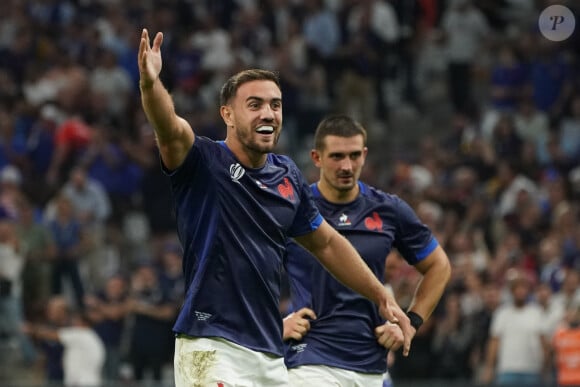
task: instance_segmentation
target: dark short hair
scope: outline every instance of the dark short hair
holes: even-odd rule
[[[221,106],[227,105],[236,94],[240,86],[248,82],[259,80],[273,81],[281,90],[279,76],[276,72],[260,69],[248,69],[239,72],[230,77],[224,84],[221,89],[220,96],[220,102]]]
[[[330,135],[349,138],[359,135],[363,136],[363,144],[366,145],[367,137],[366,131],[360,123],[347,115],[339,114],[336,114],[325,117],[318,125],[314,137],[314,146],[316,150],[322,150],[324,147],[324,138]]]

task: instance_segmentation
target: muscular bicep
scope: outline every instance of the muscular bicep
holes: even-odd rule
[[[429,270],[437,271],[441,271],[442,273],[446,273],[450,271],[450,263],[447,255],[441,246],[437,246],[426,258],[418,262],[415,267],[421,274],[425,275]]]
[[[175,129],[167,133],[171,134],[163,135],[157,133],[156,137],[162,161],[166,168],[170,170],[173,170],[179,167],[185,159],[194,142],[195,138],[193,130],[187,121],[181,117],[177,117],[175,123]]]

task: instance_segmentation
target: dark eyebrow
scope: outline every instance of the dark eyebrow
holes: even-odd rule
[[[264,98],[259,97],[255,96],[249,96],[248,98],[247,96],[246,102],[251,101],[256,101],[261,102],[261,103],[265,101]],[[282,102],[282,99],[280,98],[272,98],[271,102]]]
[[[355,156],[362,155],[362,151],[356,151],[348,153],[346,152],[337,152],[329,153],[330,158],[331,157],[335,157],[339,156],[343,157],[348,155],[349,157],[351,156]]]

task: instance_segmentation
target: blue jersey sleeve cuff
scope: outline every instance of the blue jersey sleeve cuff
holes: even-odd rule
[[[311,223],[311,227],[313,231],[319,228],[322,223],[323,219],[323,218],[320,213],[319,213]]]
[[[432,252],[436,249],[439,244],[436,238],[434,236],[431,240],[424,248],[417,252],[416,257],[418,261],[420,261],[424,259]]]

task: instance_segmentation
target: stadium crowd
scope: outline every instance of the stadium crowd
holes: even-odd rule
[[[181,252],[175,233],[170,187],[161,170],[155,140],[139,102],[137,56],[141,28],[164,32],[164,83],[171,90],[177,111],[202,135],[219,140],[225,131],[215,105],[221,84],[231,74],[243,68],[260,67],[279,71],[283,87],[285,123],[279,152],[290,154],[313,182],[317,175],[307,159],[316,122],[330,112],[349,113],[368,128],[373,157],[367,160],[362,179],[411,203],[423,222],[433,229],[453,264],[453,280],[439,308],[414,339],[410,357],[391,356],[393,384],[438,380],[485,383],[496,366],[488,354],[492,319],[520,297],[542,316],[534,321],[548,345],[530,347],[514,313],[493,328],[500,350],[509,333],[509,358],[536,365],[537,359],[554,360],[540,365],[548,383],[563,365],[555,361],[562,326],[573,330],[580,321],[580,135],[580,33],[558,43],[544,38],[537,29],[539,11],[552,4],[564,4],[580,15],[577,1],[457,0],[69,0],[5,0],[0,3],[0,359],[0,383],[16,385],[63,381],[63,367],[85,369],[84,358],[67,359],[74,364],[62,365],[63,346],[74,345],[74,339],[58,343],[44,331],[74,327],[96,332],[105,354],[104,379],[112,381],[170,380],[173,341],[171,326],[182,299]],[[396,253],[388,257],[385,279],[403,307],[409,303],[418,277]],[[420,129],[406,127],[401,115],[412,116]]]

